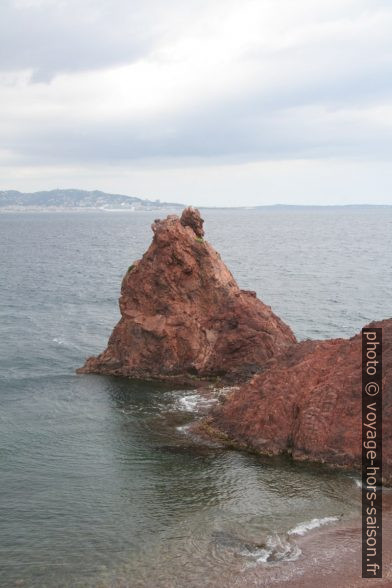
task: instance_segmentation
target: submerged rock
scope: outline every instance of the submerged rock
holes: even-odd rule
[[[270,360],[262,371],[227,397],[223,404],[214,409],[210,417],[198,426],[210,436],[217,436],[232,446],[267,454],[290,453],[294,459],[315,461],[357,469],[361,469],[362,432],[361,333],[350,339],[338,339],[322,341],[305,341],[292,346],[284,353]],[[381,327],[383,332],[383,476],[386,483],[392,484],[392,319],[371,323],[371,327]]]
[[[156,220],[152,226],[154,235],[152,243],[142,258],[130,267],[122,281],[120,302],[121,317],[110,338],[106,350],[97,357],[90,357],[78,372],[108,374],[142,378],[207,378],[220,376],[228,380],[246,379],[259,370],[276,354],[281,353],[297,342],[290,328],[272,312],[271,308],[259,300],[254,292],[241,290],[218,254],[204,238],[203,221],[198,210],[190,207],[183,211],[182,216],[170,215],[164,220]]]

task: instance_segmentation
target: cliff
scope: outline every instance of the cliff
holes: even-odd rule
[[[348,340],[340,339],[321,341],[305,341],[293,346],[286,352],[270,360],[262,371],[228,397],[201,426],[210,435],[216,435],[232,446],[267,454],[289,453],[294,459],[323,462],[357,469],[361,469],[361,413],[362,409],[361,392],[361,334]],[[392,484],[392,319],[370,324],[383,329],[383,475],[387,483]]]
[[[294,344],[296,340],[290,328],[273,313],[270,307],[258,300],[254,292],[241,290],[216,251],[204,238],[203,222],[197,209],[186,208],[180,217],[171,214],[164,220],[157,220],[152,224],[153,240],[145,255],[130,267],[122,281],[120,302],[121,319],[114,329],[105,351],[97,357],[89,358],[78,373],[98,373],[143,378],[176,379],[221,377],[233,381],[244,380],[260,370],[269,359]]]

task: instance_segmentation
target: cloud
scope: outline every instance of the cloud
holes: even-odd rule
[[[129,63],[149,54],[167,33],[169,18],[180,24],[188,12],[177,2],[162,3],[151,0],[58,0],[2,0],[0,7],[0,71],[24,70],[31,69],[33,81],[49,81],[58,73],[104,68],[120,64]],[[188,4],[190,8],[195,5],[194,0],[190,0]],[[177,14],[172,14],[175,7]]]
[[[386,161],[392,150],[391,100],[392,94],[392,7],[389,2],[378,0],[197,0],[140,1],[112,0],[4,0],[0,8],[0,130],[2,138],[0,162],[8,166],[54,166],[114,166],[125,165],[188,166],[190,161],[205,166],[303,160]]]

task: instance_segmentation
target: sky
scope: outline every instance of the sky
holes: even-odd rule
[[[392,1],[383,0],[111,0],[0,0],[0,190],[14,189],[27,192],[58,188],[83,188],[197,205],[246,206],[269,204],[344,204],[357,203],[392,204]]]

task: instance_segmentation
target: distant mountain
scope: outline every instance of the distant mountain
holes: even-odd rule
[[[14,190],[4,191],[0,191],[0,211],[59,210],[129,210],[137,211],[171,209],[175,210],[184,208],[184,204],[160,202],[159,200],[152,201],[132,196],[105,193],[101,191],[87,191],[75,189],[56,189],[56,190],[36,192],[32,193],[22,193]]]

